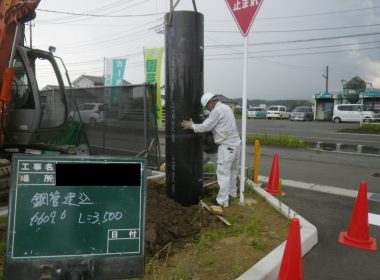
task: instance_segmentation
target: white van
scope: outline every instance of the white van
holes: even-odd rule
[[[95,126],[97,122],[98,123],[103,122],[104,118],[104,104],[102,103],[83,103],[78,106],[79,116],[77,111],[71,111],[68,116],[68,118],[73,120],[77,120],[81,119],[84,123],[88,124],[91,126]]]
[[[281,105],[272,105],[268,107],[268,108],[266,116],[267,119],[275,118],[282,119],[289,119],[290,115],[290,112],[288,112],[286,107]]]
[[[249,107],[247,111],[247,118],[265,119],[266,117],[266,112],[264,108],[260,107]]]
[[[332,121],[336,123],[345,122],[360,122],[360,121],[362,117],[363,122],[370,122],[374,120],[374,113],[373,111],[369,111],[364,105],[360,104],[340,104],[334,106]]]

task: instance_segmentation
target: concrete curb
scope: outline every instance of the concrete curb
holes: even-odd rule
[[[247,180],[253,190],[261,196],[277,210],[285,216],[289,218],[293,218],[295,217],[299,219],[301,228],[301,237],[302,257],[313,248],[318,242],[318,233],[316,227],[280,201],[262,189],[260,185],[256,185],[251,180]],[[251,268],[235,280],[268,280],[277,279],[286,242],[285,240],[284,242],[257,263]]]
[[[358,144],[347,144],[343,143],[327,142],[317,141],[319,142],[306,142],[308,141],[304,142],[308,145],[309,149],[315,150],[318,151],[335,152],[342,153],[359,154],[363,155],[380,156],[380,147],[376,147]]]

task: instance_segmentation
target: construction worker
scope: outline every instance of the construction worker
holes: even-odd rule
[[[218,145],[215,143],[212,131],[206,131],[208,132],[202,133],[203,143],[203,164],[209,163],[211,162],[214,166],[216,171],[217,161],[217,157]],[[209,115],[210,111],[209,112],[206,108],[203,115],[205,120]]]
[[[232,109],[228,106],[220,102],[214,94],[207,92],[201,98],[201,102],[202,106],[207,108],[210,112],[209,116],[200,124],[194,124],[192,120],[183,120],[180,125],[185,129],[191,129],[196,133],[201,133],[209,131],[212,131],[214,137],[215,143],[219,145],[218,149],[217,170],[217,178],[219,186],[219,191],[215,203],[224,207],[229,207],[229,197],[237,197],[237,178],[239,161],[240,155],[241,141]]]

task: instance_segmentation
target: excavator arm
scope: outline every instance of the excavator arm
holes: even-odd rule
[[[0,98],[0,145],[5,144],[5,130],[8,120],[9,107],[11,96],[11,87],[14,75],[14,71],[11,67],[12,62],[18,39],[18,30],[19,24],[22,24],[27,21],[34,19],[36,15],[35,10],[41,0],[0,0],[0,78],[2,76]]]
[[[12,50],[15,46],[15,42],[17,27],[17,23],[24,23],[31,20],[36,17],[35,10],[39,4],[40,0],[0,0],[0,77],[2,77],[4,70],[10,63]]]

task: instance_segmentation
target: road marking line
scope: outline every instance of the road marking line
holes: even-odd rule
[[[345,189],[332,186],[323,185],[311,183],[302,182],[293,180],[285,179],[281,179],[282,185],[290,187],[298,188],[302,189],[309,190],[326,193],[349,197],[356,198],[357,196],[358,191]],[[268,182],[269,178],[265,176],[260,176],[258,177],[259,181]],[[371,192],[367,192],[367,198],[371,200],[373,199],[371,199],[375,194]]]
[[[378,141],[374,140],[364,140],[340,138],[329,137],[309,136],[291,135],[287,135],[290,137],[297,137],[303,139],[316,139],[316,141],[319,141],[323,142],[323,140],[333,141],[334,143],[338,141],[347,142],[353,142],[370,143],[374,143],[378,144]],[[277,136],[282,136],[285,134],[278,134],[272,133],[274,134],[268,133],[270,134],[264,133],[255,133],[258,135],[267,135],[265,134],[279,137]],[[365,136],[376,137],[376,138],[380,137],[380,135],[374,134],[364,134]],[[348,135],[348,134],[342,133],[325,133],[323,134],[340,135]],[[349,135],[352,135],[363,136],[363,134],[352,134],[350,133]],[[255,135],[252,133],[247,133],[247,135]]]
[[[320,192],[333,194],[347,197],[356,198],[358,191],[345,189],[331,186],[322,185],[310,183],[301,182],[287,179],[281,179],[282,184],[285,186]],[[380,226],[380,215],[371,213],[369,213],[368,216],[369,223],[376,226]],[[367,192],[367,197],[369,200],[378,202],[378,200],[374,199],[378,193]],[[258,176],[259,181],[268,183],[269,178],[265,176]]]

